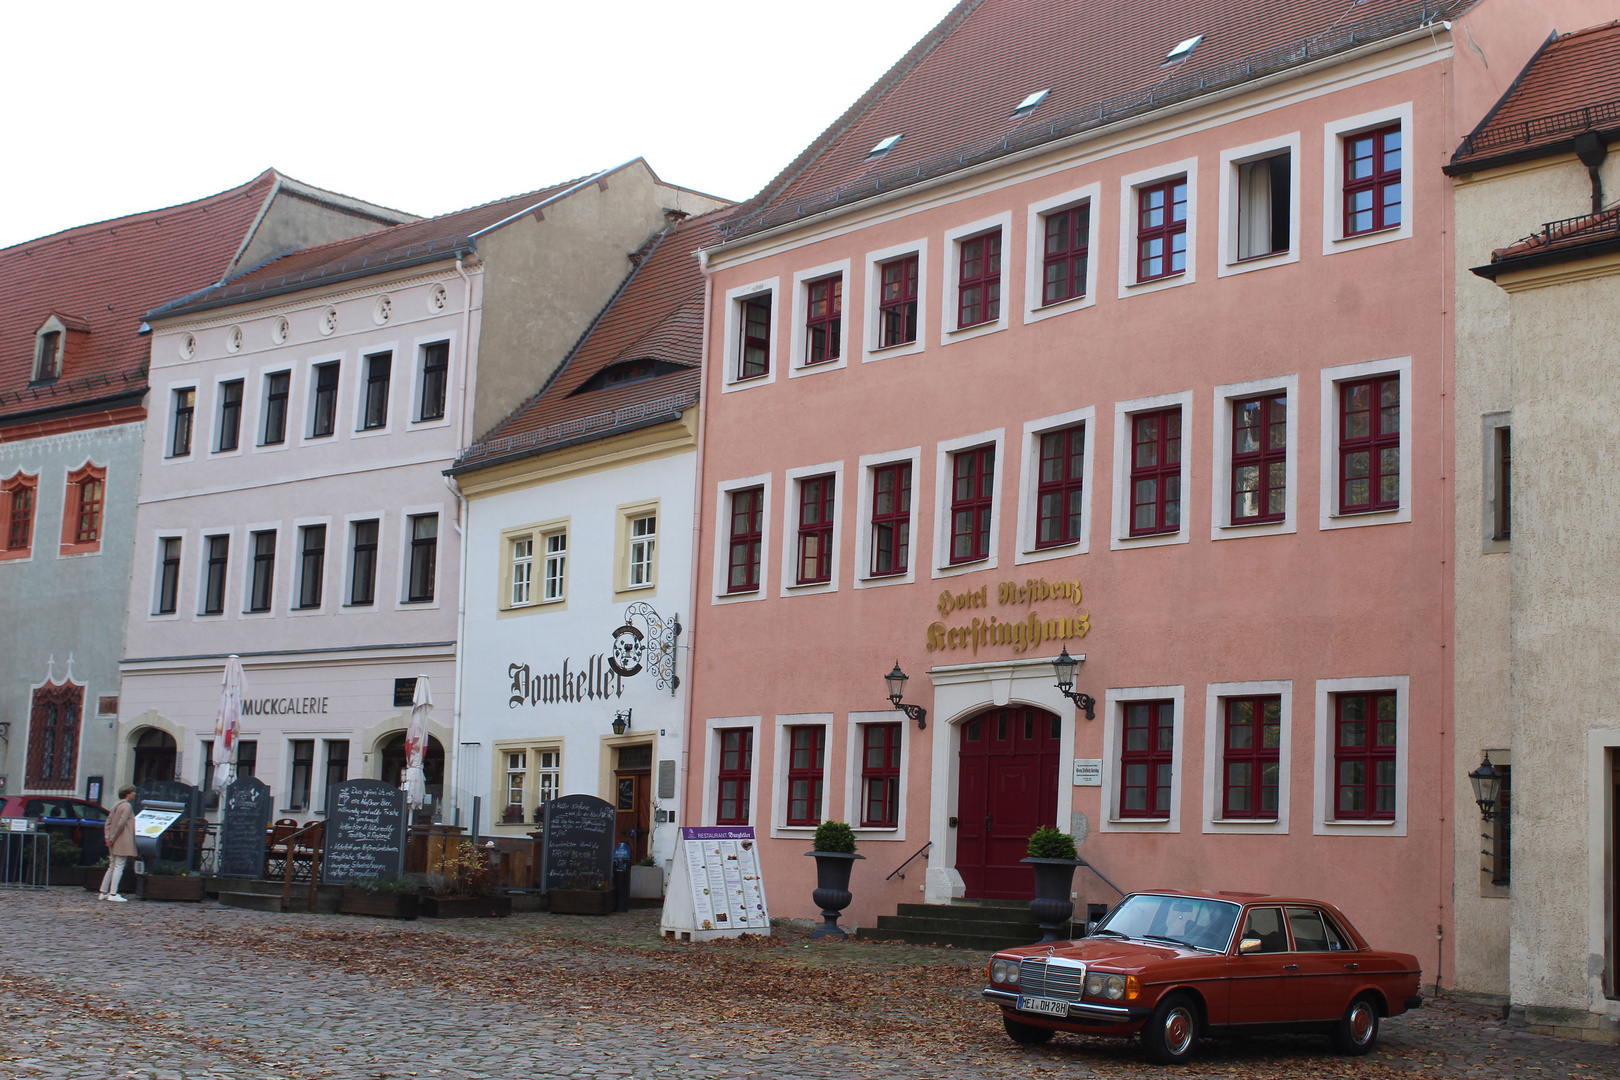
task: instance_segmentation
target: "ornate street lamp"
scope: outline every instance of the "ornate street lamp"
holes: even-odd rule
[[[1054,659],[1053,664],[1057,679],[1056,688],[1066,697],[1075,703],[1077,707],[1083,711],[1088,720],[1094,719],[1095,698],[1088,694],[1075,692],[1073,688],[1076,671],[1080,661],[1068,654],[1065,645],[1060,656]]]
[[[908,676],[902,671],[897,661],[892,671],[885,677],[888,689],[888,696],[895,709],[902,711],[910,718],[916,721],[920,730],[926,727],[926,709],[920,705],[903,703],[902,700]]]
[[[622,711],[616,712],[611,726],[614,736],[622,735],[629,729],[631,722],[631,715],[633,710],[627,709]]]
[[[1493,821],[1498,815],[1495,806],[1498,799],[1502,776],[1492,764],[1486,751],[1482,764],[1468,775],[1474,790],[1475,799],[1480,808],[1484,821]]]

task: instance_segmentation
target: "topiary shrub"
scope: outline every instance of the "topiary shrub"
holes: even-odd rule
[[[854,854],[856,849],[856,839],[851,826],[846,823],[837,821],[825,821],[817,827],[814,838],[813,847],[815,851],[833,853]]]
[[[1050,826],[1043,826],[1035,831],[1029,839],[1027,853],[1029,857],[1054,859],[1075,860],[1078,856],[1073,836]]]

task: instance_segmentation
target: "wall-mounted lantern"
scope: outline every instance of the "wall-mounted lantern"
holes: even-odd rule
[[[917,723],[919,730],[926,727],[926,709],[920,705],[903,703],[902,701],[908,677],[901,669],[897,661],[892,671],[885,677],[888,689],[888,696],[894,708],[903,712]]]

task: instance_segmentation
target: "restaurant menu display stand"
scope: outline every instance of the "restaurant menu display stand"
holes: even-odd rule
[[[771,935],[771,927],[753,827],[681,827],[671,881],[664,903],[661,933],[669,939],[699,941],[750,934]]]

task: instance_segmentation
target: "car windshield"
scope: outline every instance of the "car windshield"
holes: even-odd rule
[[[1132,938],[1168,941],[1214,951],[1225,951],[1240,908],[1236,903],[1183,896],[1147,894],[1135,894],[1123,900],[1094,931],[1116,934]]]

